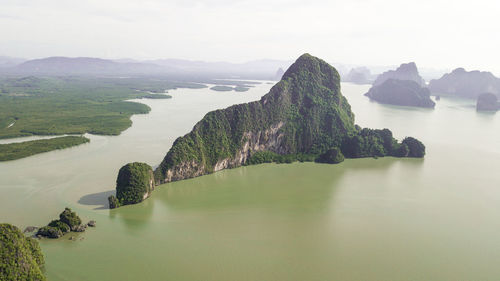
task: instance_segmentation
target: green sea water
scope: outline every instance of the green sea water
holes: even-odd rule
[[[497,280],[500,273],[500,115],[477,113],[471,100],[441,98],[434,110],[389,106],[371,102],[363,95],[369,87],[343,83],[342,88],[352,107],[359,125],[374,128],[390,128],[396,137],[415,136],[427,145],[426,159],[349,159],[338,165],[306,163],[257,165],[222,171],[211,175],[159,186],[150,198],[141,204],[108,210],[106,199],[112,193],[118,169],[127,162],[144,161],[154,166],[160,162],[176,137],[185,134],[207,111],[237,103],[259,99],[271,86],[264,83],[244,93],[183,89],[173,91],[171,100],[142,100],[152,108],[151,114],[134,116],[132,127],[117,137],[91,136],[90,144],[0,164],[0,221],[13,223],[21,227],[46,224],[66,206],[72,207],[86,220],[95,219],[98,227],[76,236],[78,240],[42,240],[41,245],[46,257],[46,272],[50,280]]]

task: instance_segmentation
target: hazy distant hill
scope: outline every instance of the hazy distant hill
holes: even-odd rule
[[[214,62],[195,61],[176,59],[166,59],[142,61],[127,59],[112,60],[87,57],[79,57],[75,58],[65,57],[52,57],[23,61],[25,60],[5,57],[0,57],[0,67],[2,73],[29,75],[122,75],[131,75],[135,74],[140,75],[167,75],[177,79],[182,79],[186,77],[195,77],[198,79],[215,79],[230,78],[251,79],[274,80],[278,68],[287,69],[292,62],[275,60],[259,60],[242,63]]]
[[[443,75],[440,79],[430,80],[429,87],[432,93],[453,95],[463,97],[476,99],[480,94],[487,93],[491,93],[500,96],[500,79],[494,76],[491,72],[471,71],[467,71],[462,68],[457,68],[450,73]]]
[[[12,72],[26,74],[45,74],[64,75],[87,74],[124,74],[135,73],[139,74],[156,73],[161,73],[171,71],[173,70],[171,69],[153,64],[141,63],[120,63],[105,59],[85,57],[72,58],[64,57],[51,57],[47,58],[30,60],[18,65],[11,69]]]
[[[170,67],[182,72],[195,74],[200,73],[211,73],[211,74],[223,77],[237,77],[242,78],[265,79],[273,80],[278,69],[287,69],[292,63],[292,61],[268,60],[258,60],[241,63],[215,62],[196,61],[177,59],[161,59],[157,60],[143,61],[146,63],[150,63],[167,67]]]
[[[406,80],[410,80],[416,82],[420,87],[424,87],[425,83],[424,79],[420,76],[416,64],[413,62],[409,62],[411,63],[401,64],[396,70],[392,70],[385,72],[378,76],[373,85],[374,86],[380,85],[384,83],[387,79]]]
[[[346,82],[349,82],[357,84],[370,84],[371,80],[371,71],[366,67],[355,67],[357,68],[352,68],[348,74],[343,76],[342,75],[342,80]]]
[[[22,63],[26,61],[25,59],[21,58],[17,58],[4,56],[0,56],[0,68],[4,68],[13,67]]]

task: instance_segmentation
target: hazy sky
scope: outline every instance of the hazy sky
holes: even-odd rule
[[[63,56],[88,56],[110,58],[178,58],[208,60],[223,60],[236,62],[264,58],[292,60],[305,51],[329,61],[365,65],[393,65],[415,60],[420,67],[451,68],[463,66],[469,69],[491,70],[500,75],[500,2],[496,0],[424,0],[414,1],[392,0],[333,0],[329,1],[309,0],[296,1],[272,0],[209,0],[202,1],[188,0],[77,0],[0,0],[0,55],[34,58],[58,55]]]

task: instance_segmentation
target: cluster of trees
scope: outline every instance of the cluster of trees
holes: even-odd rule
[[[17,143],[4,144],[0,144],[0,161],[5,161],[14,160],[45,152],[71,147],[90,142],[88,138],[80,136],[66,136],[64,137],[59,137],[48,139],[36,140]]]
[[[10,224],[2,223],[0,226],[0,280],[11,280],[42,281],[47,280],[43,274],[42,269],[45,261],[37,240],[26,236],[16,227]]]
[[[37,235],[50,238],[58,238],[71,231],[80,231],[82,228],[82,221],[78,215],[69,208],[65,208],[65,210],[59,215],[59,219],[51,221],[47,226],[42,227],[38,230]]]

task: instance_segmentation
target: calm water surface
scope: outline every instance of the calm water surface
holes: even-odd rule
[[[428,146],[426,159],[398,159],[392,158],[347,160],[339,165],[305,163],[260,165],[223,171],[207,176],[160,186],[149,199],[141,204],[112,210],[107,210],[106,197],[113,192],[115,177],[120,166],[131,161],[143,161],[157,166],[176,137],[187,133],[207,111],[237,103],[259,99],[272,85],[262,84],[244,93],[213,92],[207,89],[170,91],[171,100],[141,100],[152,108],[150,115],[134,115],[132,127],[117,137],[91,136],[90,144],[0,164],[0,220],[22,226],[44,224],[57,216],[64,206],[72,206],[85,220],[96,219],[98,227],[78,235],[78,240],[41,240],[49,280],[496,280],[500,275],[500,126],[499,114],[477,114],[471,101],[442,98],[434,110],[388,106],[370,102],[363,94],[369,87],[343,84],[343,91],[353,108],[358,125],[376,128],[390,128],[398,138],[411,135],[420,139]]]

